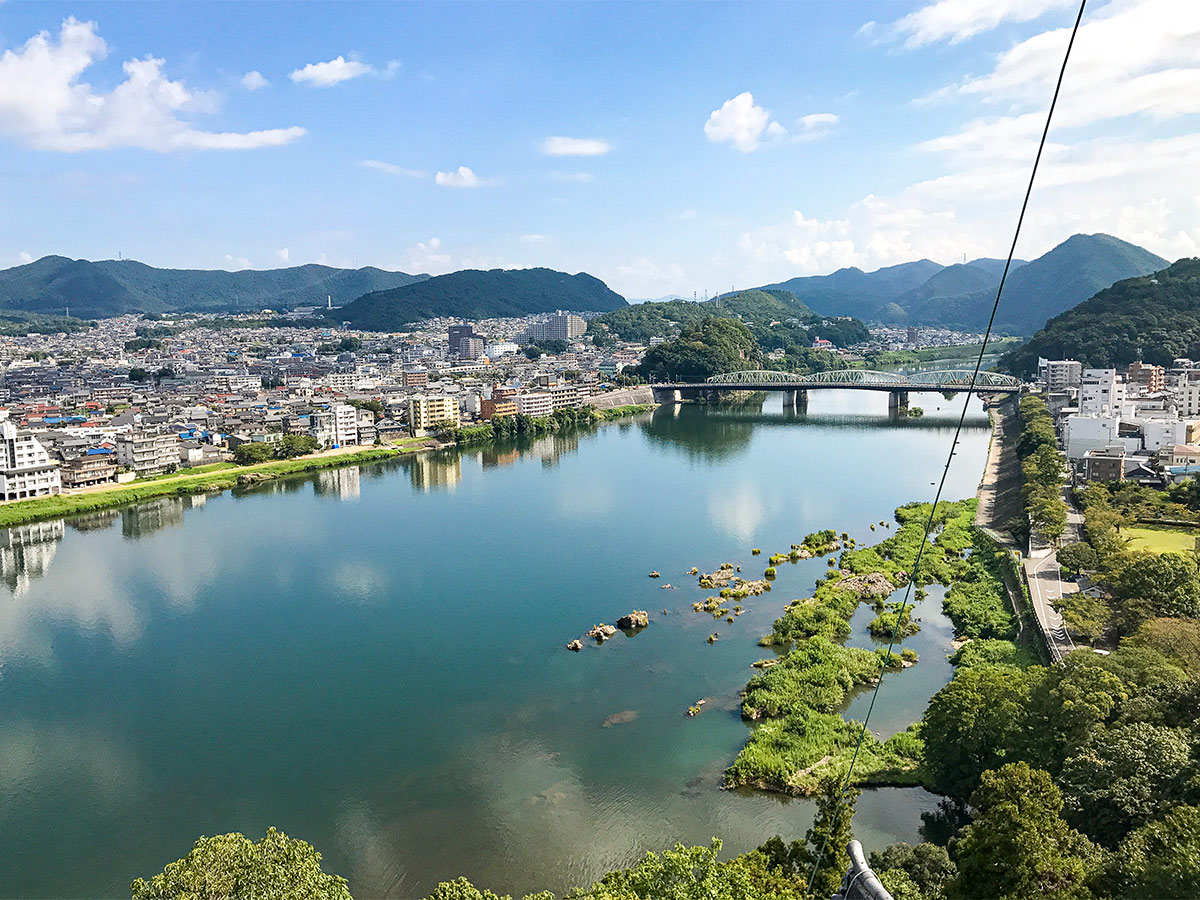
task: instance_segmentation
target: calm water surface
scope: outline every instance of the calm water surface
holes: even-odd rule
[[[129,881],[185,854],[198,835],[233,831],[260,836],[269,824],[312,842],[358,898],[417,897],[459,873],[502,892],[566,889],[670,844],[724,838],[726,851],[743,852],[775,833],[799,838],[811,820],[812,803],[719,789],[720,775],[746,739],[736,696],[764,651],[755,644],[788,599],[807,595],[825,560],[782,566],[773,593],[744,601],[750,611],[729,625],[690,610],[705,594],[685,572],[731,561],[759,573],[766,557],[822,527],[849,531],[862,543],[888,534],[867,528],[910,499],[930,498],[962,402],[924,395],[925,418],[889,423],[883,393],[814,393],[807,418],[783,413],[775,396],[764,407],[668,407],[636,420],[507,450],[477,450],[329,471],[238,494],[168,500],[0,534],[0,897],[127,897]],[[929,696],[951,676],[945,658],[950,631],[935,590],[921,608],[920,665],[886,679],[871,727],[886,735],[919,717]],[[936,798],[918,789],[864,792],[854,827],[868,848],[917,836],[921,812],[935,809]],[[973,495],[987,451],[986,419],[975,402],[950,481],[950,497]],[[633,608],[651,610],[651,627],[573,655],[563,643]],[[854,644],[870,646],[865,606],[854,621]],[[695,720],[683,714],[700,697],[708,701]],[[868,698],[860,694],[849,708],[860,715]]]

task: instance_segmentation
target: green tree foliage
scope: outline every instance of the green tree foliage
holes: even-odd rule
[[[977,786],[983,771],[997,768],[1016,756],[1023,741],[1030,695],[1044,673],[1041,669],[1020,670],[1006,667],[983,666],[959,670],[952,681],[931,698],[922,723],[921,732],[925,747],[926,768],[933,784],[937,789],[961,798],[967,798]]]
[[[1063,568],[1076,573],[1093,570],[1099,565],[1099,558],[1095,550],[1089,544],[1082,542],[1077,542],[1060,547],[1057,551],[1056,557],[1059,565]]]
[[[927,842],[914,845],[899,841],[869,855],[869,864],[887,887],[889,883],[888,874],[898,871],[903,873],[918,893],[914,895],[909,890],[909,896],[915,896],[920,900],[933,900],[942,896],[946,885],[957,873],[957,867],[951,860],[946,848]],[[901,899],[892,892],[896,900]]]
[[[241,465],[248,465],[275,460],[288,459],[316,452],[318,445],[316,439],[308,435],[285,434],[277,443],[259,442],[249,442],[241,444],[233,450],[235,462]]]
[[[1115,896],[1137,900],[1180,900],[1200,897],[1200,809],[1192,805],[1181,805],[1169,812],[1160,820],[1143,826],[1131,834],[1113,858],[1113,871],[1108,880],[1108,885]]]
[[[150,374],[145,368],[139,367],[133,367],[129,370],[128,377],[131,383],[142,383],[146,381],[150,378]]]
[[[838,779],[830,777],[822,782],[816,801],[817,811],[813,824],[806,833],[805,840],[813,873],[809,887],[810,895],[817,897],[830,897],[838,888],[849,865],[847,846],[853,837],[852,825],[857,799],[861,792],[853,787],[843,788]]]
[[[1092,896],[1087,884],[1100,862],[1098,851],[1086,838],[1070,828],[1060,815],[1063,804],[1061,794],[1047,773],[1018,761],[984,773],[970,801],[976,813],[973,821],[962,829],[955,843],[954,854],[959,873],[947,886],[946,895],[950,898],[1049,898],[1083,900]]]
[[[1181,260],[1154,274],[1119,281],[1081,304],[1052,319],[1024,345],[1001,358],[1001,367],[1015,375],[1033,372],[1039,356],[1076,359],[1091,367],[1124,367],[1138,358],[1150,364],[1170,365],[1176,357],[1200,358],[1200,259]]]
[[[1135,622],[1154,617],[1174,617],[1195,618],[1200,616],[1200,571],[1194,556],[1175,553],[1162,553],[1142,557],[1126,568],[1116,586],[1117,596],[1124,601],[1126,609]]]
[[[132,900],[227,900],[252,897],[264,900],[352,900],[344,878],[321,871],[321,855],[309,844],[269,827],[264,838],[256,843],[237,833],[200,838],[187,856],[166,866],[163,872],[149,879],[137,878],[131,885]]]
[[[1194,619],[1156,618],[1143,622],[1134,634],[1124,640],[1122,646],[1144,647],[1156,651],[1177,664],[1192,677],[1200,676],[1200,622]]]
[[[1178,801],[1181,792],[1178,778],[1191,762],[1191,747],[1187,731],[1139,722],[1091,732],[1078,750],[1065,761],[1059,782],[1066,799],[1066,817],[1069,823],[1105,847],[1114,848],[1130,830],[1160,816]]]
[[[677,379],[691,381],[702,381],[715,374],[759,367],[762,363],[761,351],[749,329],[741,323],[732,319],[709,317],[684,328],[678,338],[664,342],[650,349],[634,372],[647,380]]]
[[[1064,595],[1051,605],[1060,613],[1064,624],[1070,634],[1090,643],[1095,641],[1104,634],[1111,617],[1111,609],[1104,600],[1082,592],[1074,592]]]

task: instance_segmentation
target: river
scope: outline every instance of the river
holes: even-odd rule
[[[749,611],[730,625],[691,610],[706,595],[685,572],[730,561],[760,573],[767,556],[822,528],[848,531],[862,543],[887,536],[868,530],[904,501],[931,498],[962,402],[920,394],[925,417],[889,422],[884,393],[814,392],[806,417],[784,412],[775,394],[761,406],[663,408],[633,420],[508,448],[474,449],[321,472],[211,497],[168,499],[69,520],[18,527],[0,539],[0,897],[125,897],[129,881],[185,854],[197,836],[236,830],[258,838],[270,824],[313,843],[359,898],[418,897],[457,874],[504,893],[567,889],[669,844],[723,838],[727,853],[749,850],[774,833],[800,838],[812,817],[810,801],[718,789],[722,772],[747,738],[736,697],[764,650],[755,644],[789,599],[808,595],[825,559],[782,565],[773,592],[743,601]],[[918,612],[926,628],[911,641],[923,662],[886,678],[871,728],[888,734],[920,716],[929,695],[948,680],[948,626],[934,590]],[[867,848],[918,837],[921,813],[936,808],[937,798],[919,789],[864,791],[854,829]],[[974,400],[946,495],[973,496],[987,453],[986,417]],[[634,608],[650,610],[651,627],[571,654],[564,643]],[[862,606],[851,642],[869,646]],[[708,698],[701,716],[683,714],[699,698]]]

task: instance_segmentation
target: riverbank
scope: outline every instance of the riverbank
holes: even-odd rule
[[[922,744],[916,723],[883,741],[837,712],[854,690],[876,684],[886,670],[917,662],[905,656],[839,645],[850,633],[849,622],[859,604],[866,601],[882,612],[888,596],[907,585],[930,510],[929,504],[912,504],[896,509],[897,532],[874,546],[843,551],[838,566],[818,582],[812,598],[790,602],[761,644],[789,648],[779,660],[763,663],[769,668],[750,680],[742,694],[744,718],[762,720],[725,774],[725,787],[750,787],[793,795],[812,795],[828,777],[844,779],[856,754],[854,784],[875,786],[926,785]],[[977,500],[940,503],[933,517],[937,533],[926,546],[910,604],[920,597],[922,586],[936,582],[949,587],[942,608],[955,628],[954,664],[971,664],[980,656],[1014,658],[1021,654],[1014,642],[1016,625],[1003,584],[1002,569],[1006,552],[973,526]]]
[[[77,492],[0,505],[0,528],[123,506],[163,496],[216,492],[240,486],[247,487],[280,477],[369,462],[440,449],[461,444],[476,444],[495,439],[491,425],[456,431],[464,438],[447,442],[429,438],[408,438],[382,445],[359,449],[343,448],[297,458],[242,466],[226,465],[207,467],[193,474],[173,474],[121,485],[94,486]],[[632,416],[653,409],[655,404],[639,404],[603,409],[589,408],[587,419],[574,419],[566,424],[580,426],[603,423]],[[540,427],[539,431],[553,430],[549,425]],[[553,428],[564,427],[556,423]]]

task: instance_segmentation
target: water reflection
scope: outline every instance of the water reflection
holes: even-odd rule
[[[32,523],[14,527],[0,533],[0,575],[14,597],[20,597],[29,589],[33,581],[43,576],[51,564],[65,532],[63,519],[48,522]]]
[[[81,532],[102,531],[111,527],[120,517],[120,511],[113,509],[105,509],[76,515],[65,521],[66,525],[74,530]]]
[[[453,450],[417,455],[410,459],[409,472],[413,489],[423,492],[438,490],[454,491],[462,476],[461,455]]]
[[[761,416],[761,405],[757,412],[744,405],[726,408],[715,406],[661,406],[639,425],[650,442],[681,452],[690,458],[709,461],[731,458],[744,452],[748,447],[753,436],[755,415]]]
[[[344,501],[359,499],[361,487],[360,468],[356,466],[343,467],[321,470],[316,475],[314,482],[314,492],[319,496],[335,497]]]
[[[141,538],[163,529],[183,524],[186,510],[202,508],[207,504],[207,494],[190,494],[174,497],[161,497],[120,510],[122,535],[126,538],[133,539]]]

